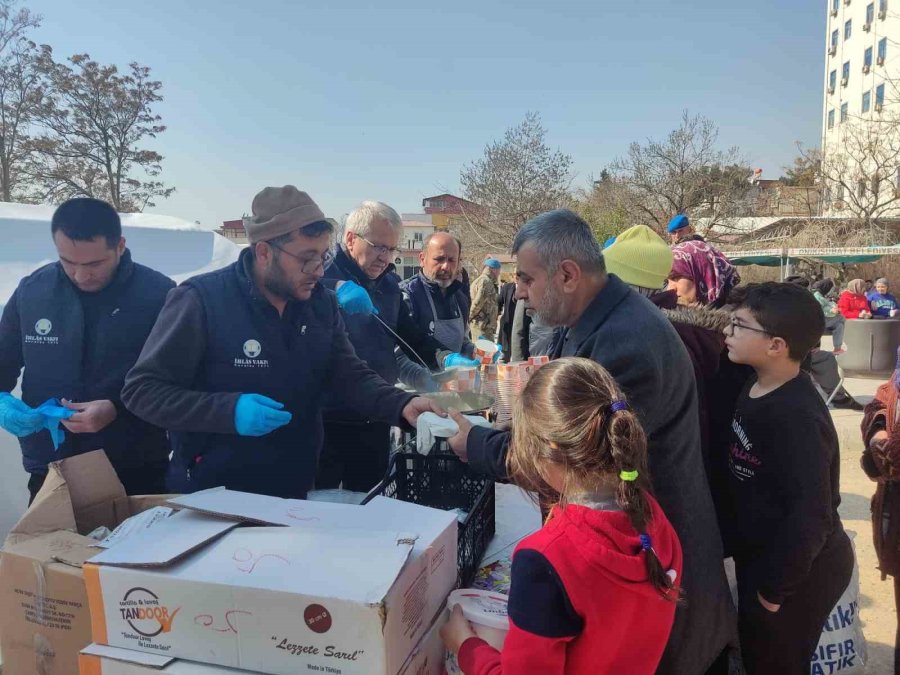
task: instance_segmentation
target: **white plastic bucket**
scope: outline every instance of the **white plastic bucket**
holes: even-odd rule
[[[509,627],[507,608],[508,597],[504,595],[477,589],[458,589],[450,594],[448,601],[448,608],[451,612],[456,605],[460,606],[466,619],[471,623],[477,636],[498,650],[502,650]]]

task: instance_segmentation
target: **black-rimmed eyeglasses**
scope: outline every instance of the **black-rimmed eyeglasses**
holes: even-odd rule
[[[326,251],[321,257],[305,258],[291,253],[280,246],[270,241],[266,241],[271,247],[293,258],[301,263],[301,272],[312,275],[316,273],[320,268],[324,269],[328,267],[334,259],[334,255],[332,251]]]
[[[733,337],[736,333],[736,329],[740,329],[758,333],[769,336],[772,336],[768,331],[761,329],[748,326],[740,322],[734,318],[731,318],[730,323],[730,332]]]

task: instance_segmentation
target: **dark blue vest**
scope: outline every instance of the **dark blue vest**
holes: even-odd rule
[[[198,291],[204,308],[207,331],[205,360],[192,388],[199,391],[257,393],[282,402],[293,417],[289,424],[262,437],[244,437],[236,434],[171,432],[173,454],[167,489],[177,492],[190,492],[222,485],[231,489],[287,497],[303,497],[313,486],[322,437],[321,401],[327,386],[332,342],[338,306],[333,293],[317,285],[308,302],[290,303],[284,320],[254,289],[249,271],[253,260],[247,248],[236,263],[217,271],[192,278],[184,283]]]
[[[438,286],[426,280],[421,272],[411,278],[404,281],[400,284],[401,291],[413,318],[420,327],[429,335],[434,335],[434,314],[428,301],[427,294],[431,293],[438,315],[437,319],[450,319],[463,315],[464,325],[468,326],[469,318],[469,304],[465,297],[461,282],[456,281],[450,286],[446,295],[442,293],[432,291]]]
[[[332,263],[325,271],[325,284],[332,288],[336,281],[353,281],[365,289],[379,312],[378,316],[396,332],[401,305],[403,301],[398,279],[391,265],[377,280],[371,280],[364,274],[355,261],[339,248]],[[344,322],[351,342],[359,358],[387,382],[392,384],[398,381],[399,370],[394,352],[396,341],[373,316],[358,314],[352,315],[342,311]],[[362,421],[362,416],[342,406],[335,400],[330,400],[326,416],[331,420]]]
[[[130,252],[125,250],[112,283],[98,295],[101,305],[99,324],[91,331],[95,338],[92,344],[84,345],[84,317],[79,292],[68,279],[59,263],[52,263],[39,269],[21,281],[16,291],[25,368],[22,379],[22,398],[29,406],[36,406],[53,397],[83,402],[102,399],[119,400],[125,376],[135,363],[163,305],[168,292],[174,285],[171,279],[151,269],[132,262]],[[66,431],[64,443],[55,452],[48,431],[43,431],[20,439],[25,469],[30,472],[44,472],[48,462],[102,448],[116,468],[133,468],[165,460],[169,452],[164,431],[140,420],[120,406],[117,418],[102,431],[90,434],[74,434]]]

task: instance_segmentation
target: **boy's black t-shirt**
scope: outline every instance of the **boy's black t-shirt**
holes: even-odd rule
[[[836,542],[843,530],[837,510],[840,503],[839,482],[839,441],[828,410],[808,376],[801,372],[797,377],[764,396],[754,399],[748,395],[757,378],[752,375],[738,399],[732,423],[731,441],[725,466],[727,522],[726,535],[735,558],[751,571],[755,584],[764,597],[773,602],[781,602],[808,573],[813,561],[825,549]]]

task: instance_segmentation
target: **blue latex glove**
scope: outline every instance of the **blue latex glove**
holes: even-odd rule
[[[28,436],[43,428],[43,418],[38,412],[7,392],[2,392],[0,396],[0,427],[18,437]]]
[[[342,309],[349,314],[379,314],[378,310],[373,304],[369,295],[362,287],[352,281],[345,281],[336,291],[337,299]]]
[[[64,440],[65,431],[59,425],[60,421],[72,417],[76,411],[62,406],[58,399],[52,398],[46,401],[39,406],[35,410],[41,417],[41,427],[47,428],[56,451]]]
[[[242,394],[235,405],[234,420],[236,432],[242,436],[263,436],[289,423],[292,417],[290,412],[282,410],[285,405],[263,395],[255,394]]]
[[[466,357],[459,353],[451,353],[444,358],[443,367],[446,368],[456,366],[461,366],[476,367],[480,365],[480,361],[473,359],[466,358]]]
[[[501,358],[503,356],[502,347],[498,342],[495,346],[496,346],[496,351],[494,354],[492,361],[493,363],[497,363]]]

